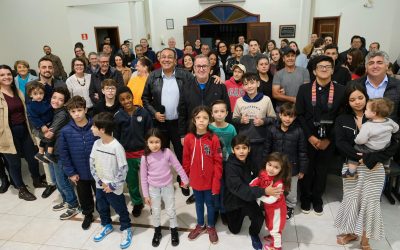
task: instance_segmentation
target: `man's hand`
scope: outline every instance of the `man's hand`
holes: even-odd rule
[[[319,147],[320,140],[316,137],[312,135],[312,136],[309,137],[308,140],[311,145],[316,149],[318,150],[319,149],[318,145]]]
[[[156,112],[155,115],[156,120],[160,122],[165,122],[165,116],[166,118],[165,114],[161,114],[160,112]]]
[[[322,139],[319,144],[318,147],[320,150],[324,150],[329,146],[330,142],[330,140],[326,139]]]
[[[299,171],[298,178],[298,179],[302,179],[304,177],[304,173],[300,172]]]

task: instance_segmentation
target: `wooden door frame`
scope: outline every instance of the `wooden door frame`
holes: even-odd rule
[[[336,27],[337,27],[335,31],[335,37],[336,45],[338,41],[340,22],[340,16],[330,16],[328,17],[314,17],[313,20],[313,29],[312,27],[313,33],[317,33],[316,30],[316,25],[317,21],[324,20],[329,20],[336,19]]]
[[[102,51],[99,48],[98,38],[97,35],[97,29],[116,29],[118,34],[117,39],[117,44],[114,46],[120,46],[120,39],[119,26],[95,26],[94,29],[96,45],[97,51]]]

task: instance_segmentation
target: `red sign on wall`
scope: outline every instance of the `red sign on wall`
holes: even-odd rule
[[[88,34],[86,33],[82,33],[81,36],[82,40],[88,40]]]

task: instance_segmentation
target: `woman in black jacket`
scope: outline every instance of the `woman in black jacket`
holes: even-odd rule
[[[257,177],[258,173],[251,173],[251,167],[247,159],[250,149],[250,141],[245,135],[238,135],[233,138],[231,145],[234,153],[230,155],[224,170],[225,189],[224,198],[224,202],[229,231],[234,234],[240,233],[244,217],[249,216],[251,223],[249,229],[249,233],[251,237],[252,243],[254,249],[262,249],[262,244],[258,235],[262,227],[264,221],[264,217],[256,200],[264,195],[268,195],[279,196],[282,192],[282,188],[274,188],[270,186],[264,189],[259,187],[250,187],[249,184],[253,178]]]
[[[368,99],[368,96],[364,87],[356,83],[351,83],[347,85],[345,95],[345,113],[337,117],[335,124],[336,147],[344,158],[361,162],[357,168],[358,180],[343,179],[343,198],[334,224],[338,228],[340,235],[337,236],[337,244],[344,245],[359,238],[357,237],[362,235],[361,244],[361,249],[371,249],[369,245],[369,238],[380,240],[383,236],[383,224],[382,215],[380,207],[380,198],[385,179],[385,172],[381,162],[387,161],[390,157],[394,155],[397,149],[397,143],[392,139],[391,145],[384,151],[373,153],[358,155],[354,147],[354,140],[358,133],[362,123],[366,121],[364,114],[365,107]],[[342,172],[348,168],[345,163]]]

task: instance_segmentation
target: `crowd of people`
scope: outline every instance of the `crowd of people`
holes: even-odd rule
[[[0,64],[0,154],[0,193],[6,192],[11,184],[17,189],[19,198],[28,201],[37,200],[25,184],[21,172],[22,157],[27,161],[34,188],[45,188],[41,196],[46,199],[57,189],[63,201],[53,206],[54,211],[66,210],[59,218],[65,220],[83,212],[82,229],[87,230],[93,221],[95,208],[99,213],[102,227],[92,240],[101,242],[113,229],[109,206],[119,215],[120,229],[123,233],[120,247],[125,250],[132,242],[131,219],[124,196],[125,183],[131,200],[133,217],[139,217],[145,205],[151,208],[154,233],[151,245],[157,248],[162,238],[160,219],[163,202],[169,220],[172,246],[179,245],[173,168],[178,176],[177,181],[187,204],[195,203],[197,224],[188,235],[189,241],[206,232],[212,245],[218,243],[218,234],[215,225],[219,218],[232,234],[239,234],[245,216],[250,218],[249,233],[253,249],[282,250],[282,232],[287,221],[293,218],[298,196],[302,213],[324,214],[322,197],[325,191],[329,160],[338,152],[342,157],[343,199],[334,223],[340,233],[337,237],[338,244],[343,245],[361,238],[361,249],[370,249],[369,239],[381,239],[384,235],[380,199],[390,161],[397,160],[400,98],[399,63],[391,64],[388,56],[375,41],[366,50],[364,37],[356,36],[351,37],[351,48],[340,53],[331,36],[321,38],[312,33],[311,42],[301,52],[296,42],[283,39],[278,49],[274,40],[267,41],[262,47],[256,39],[238,38],[238,43],[232,44],[216,39],[215,49],[197,39],[193,44],[186,42],[183,50],[178,49],[174,38],[168,39],[168,47],[154,53],[144,37],[132,50],[127,41],[118,49],[105,37],[101,52],[90,52],[87,57],[82,43],[75,43],[70,75],[66,73],[60,58],[53,54],[50,45],[43,46],[44,56],[38,60],[38,77],[25,60],[17,60],[13,68]],[[269,233],[263,246],[259,234],[264,222]],[[39,162],[43,164],[44,176],[39,173]],[[205,206],[208,214],[204,220]]]

